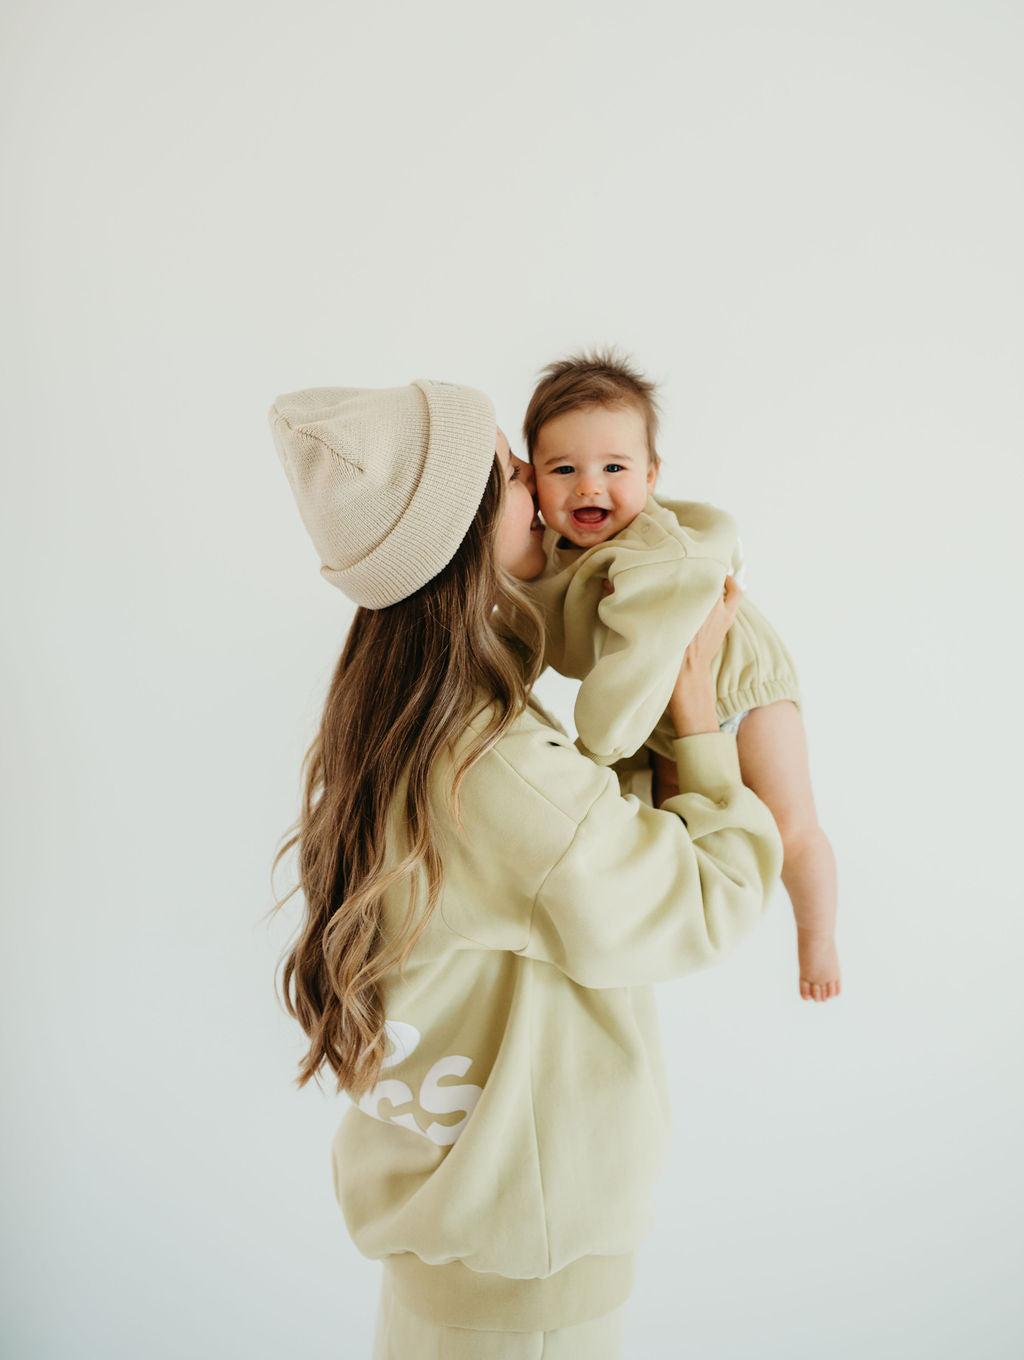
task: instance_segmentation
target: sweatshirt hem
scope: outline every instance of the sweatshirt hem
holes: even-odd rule
[[[611,1311],[627,1301],[634,1283],[636,1252],[615,1256],[582,1256],[548,1277],[517,1278],[472,1270],[459,1260],[431,1265],[410,1252],[385,1257],[383,1263],[397,1298],[411,1311],[438,1324],[474,1329],[504,1331],[544,1331],[573,1326]]]

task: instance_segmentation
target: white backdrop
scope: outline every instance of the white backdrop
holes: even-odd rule
[[[793,918],[781,889],[761,931],[723,966],[659,989],[675,1114],[674,1145],[630,1313],[627,1357],[787,1360],[1021,1355],[1021,1003],[1019,518],[1024,344],[1023,9],[999,0],[545,3],[47,3],[7,0],[2,51],[4,325],[3,986],[4,1127],[0,1352],[18,1359],[368,1359],[380,1267],[354,1251],[331,1193],[328,1143],[347,1101],[291,1084],[303,1037],[273,999],[273,972],[299,911],[265,922],[274,844],[298,812],[299,770],[351,612],[322,581],[270,441],[265,411],[276,394],[312,384],[391,385],[430,375],[489,392],[514,446],[537,368],[575,347],[616,342],[664,384],[664,491],[726,505],[741,521],[751,597],[780,628],[801,669],[817,802],[839,862],[842,998],[818,1007],[798,999]],[[542,680],[540,695],[569,715],[571,689]]]

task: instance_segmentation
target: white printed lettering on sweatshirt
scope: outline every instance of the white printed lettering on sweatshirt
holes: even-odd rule
[[[380,1111],[380,1102],[386,1098],[394,1108],[414,1103],[413,1093],[405,1083],[393,1078],[382,1080],[358,1102],[359,1108],[374,1118],[400,1125],[426,1137],[439,1146],[453,1145],[464,1127],[482,1092],[482,1087],[472,1084],[440,1086],[441,1077],[464,1076],[472,1065],[472,1059],[462,1055],[446,1055],[433,1064],[422,1081],[418,1095],[418,1104],[423,1111],[434,1114],[447,1114],[463,1111],[463,1118],[455,1124],[445,1125],[434,1121],[424,1130],[411,1111],[384,1116]],[[385,1026],[392,1050],[382,1063],[382,1069],[393,1067],[411,1055],[419,1045],[422,1036],[414,1026],[401,1021],[387,1020]]]

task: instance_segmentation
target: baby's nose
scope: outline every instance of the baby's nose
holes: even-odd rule
[[[590,473],[585,473],[578,476],[575,489],[578,496],[582,496],[599,494],[601,487],[601,483],[600,479],[597,475]]]

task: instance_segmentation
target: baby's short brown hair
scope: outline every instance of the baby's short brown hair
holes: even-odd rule
[[[539,432],[543,425],[558,416],[573,410],[592,406],[613,407],[626,405],[636,408],[644,418],[649,462],[655,465],[659,459],[656,449],[659,409],[655,396],[657,385],[646,379],[612,349],[571,356],[547,365],[528,405],[523,428],[528,457],[531,461]]]

